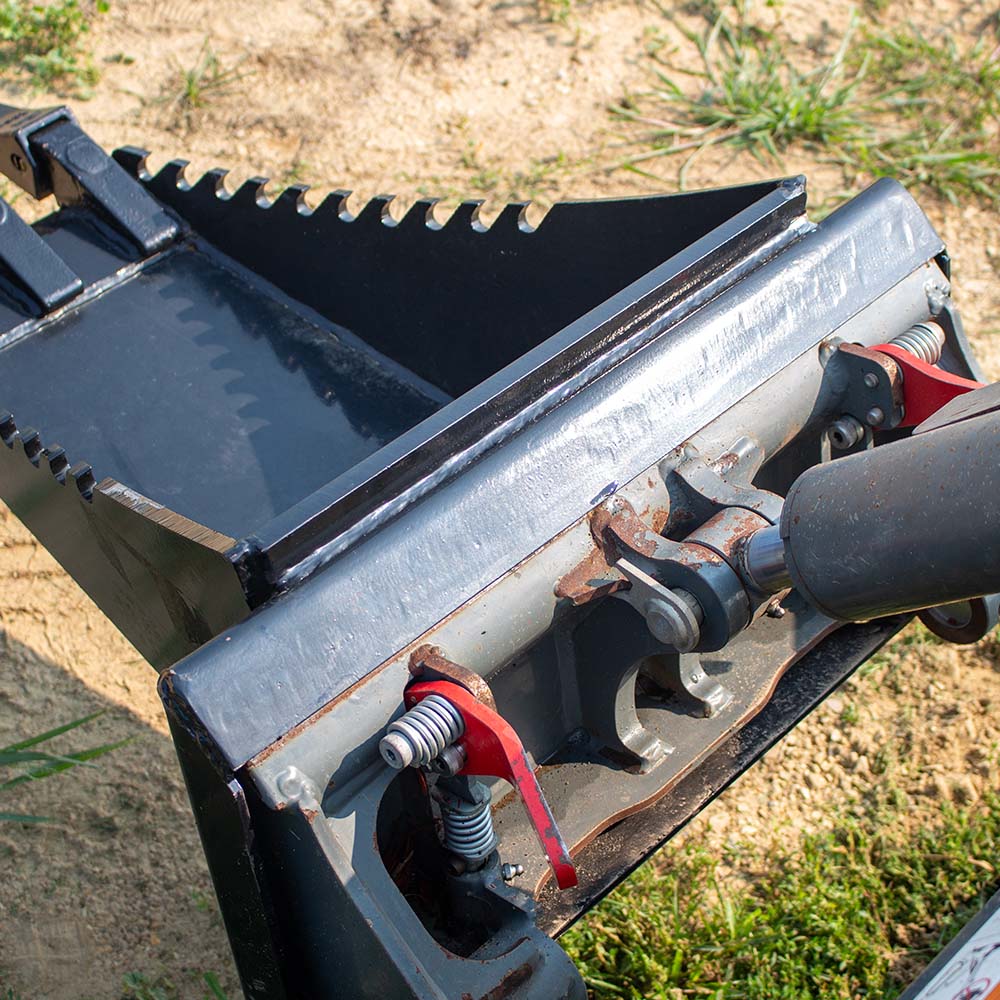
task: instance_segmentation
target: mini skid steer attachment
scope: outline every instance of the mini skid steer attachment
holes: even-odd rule
[[[981,385],[950,296],[948,259],[939,236],[901,186],[882,180],[817,225],[807,219],[803,178],[670,196],[557,204],[533,230],[516,204],[485,226],[470,202],[442,223],[424,201],[397,219],[381,197],[351,217],[340,194],[310,210],[294,186],[270,203],[256,180],[228,193],[221,170],[189,183],[177,161],[150,177],[138,149],[104,154],[64,107],[38,112],[0,107],[0,167],[35,198],[54,193],[59,209],[31,227],[0,203],[0,495],[160,673],[160,687],[246,996],[254,998],[583,998],[581,979],[553,938],[637,866],[918,612],[942,636],[968,643],[992,626],[1000,583],[1000,391]]]

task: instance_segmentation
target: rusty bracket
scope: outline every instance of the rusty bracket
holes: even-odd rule
[[[445,657],[439,647],[426,643],[414,650],[409,659],[408,668],[412,677],[421,681],[446,681],[457,684],[469,691],[478,701],[484,704],[493,712],[497,711],[496,703],[491,689],[486,679],[474,671]]]
[[[854,418],[866,427],[887,430],[898,427],[903,419],[903,378],[897,360],[880,350],[874,350],[852,343],[841,343],[827,364],[827,371],[838,392],[841,412]]]

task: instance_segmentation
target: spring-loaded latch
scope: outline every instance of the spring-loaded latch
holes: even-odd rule
[[[437,797],[441,807],[446,847],[474,867],[495,850],[496,842],[489,802],[489,789],[479,781],[466,783],[467,793],[455,796],[449,784],[453,779],[474,776],[500,777],[509,782],[518,793],[561,890],[577,885],[576,871],[519,737],[508,722],[461,685],[448,681],[418,681],[407,688],[403,699],[408,711],[390,725],[379,746],[382,757],[391,767],[422,766],[446,776],[438,785]]]

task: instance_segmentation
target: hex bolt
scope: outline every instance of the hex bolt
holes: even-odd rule
[[[873,427],[881,426],[885,419],[885,415],[883,411],[880,407],[872,407],[866,414],[866,420],[869,425]]]
[[[879,376],[873,372],[865,373],[864,379],[864,383],[868,388],[873,389],[879,385]]]
[[[846,414],[831,423],[828,432],[831,445],[838,450],[846,450],[858,444],[864,437],[864,426],[852,416]]]
[[[765,611],[766,616],[775,619],[783,618],[787,613],[787,609],[784,608],[779,599],[775,599],[769,603]]]
[[[517,877],[524,873],[524,867],[520,864],[516,864],[504,863],[501,868],[501,875],[504,882],[510,882]]]

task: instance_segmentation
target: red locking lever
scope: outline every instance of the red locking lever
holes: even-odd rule
[[[463,718],[465,729],[457,743],[466,753],[466,764],[457,774],[498,777],[508,781],[518,792],[544,851],[552,867],[559,889],[566,889],[577,885],[577,873],[520,740],[513,728],[497,713],[475,698],[469,691],[457,684],[446,681],[427,681],[412,683],[405,691],[404,700],[408,710],[430,695],[435,694],[446,699],[456,707]]]
[[[871,349],[888,355],[896,361],[901,371],[904,415],[900,427],[917,426],[955,397],[983,387],[982,383],[954,375],[921,360],[903,348],[892,344],[880,344]]]

